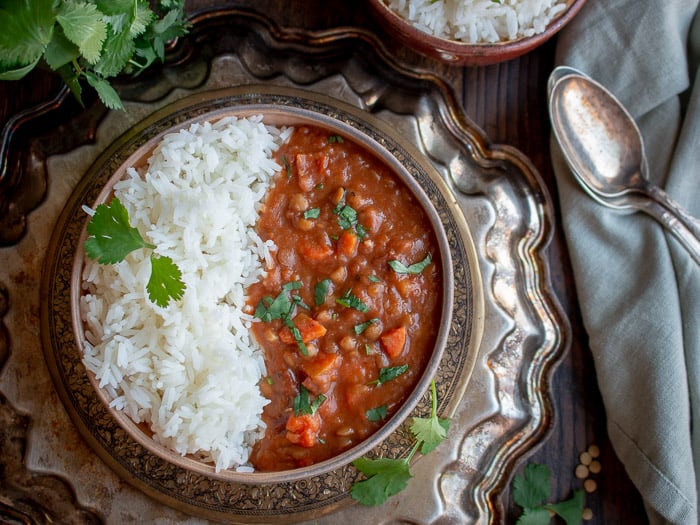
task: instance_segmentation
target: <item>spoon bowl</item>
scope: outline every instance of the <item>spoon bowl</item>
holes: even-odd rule
[[[587,77],[571,73],[563,76],[552,86],[550,108],[555,134],[566,153],[567,159],[579,178],[583,178],[584,185],[604,197],[615,196],[631,191],[645,191],[647,183],[644,174],[646,170],[646,158],[640,132],[634,120],[624,107],[598,83]]]
[[[686,211],[666,193],[646,179],[647,164],[642,135],[634,119],[621,103],[603,86],[584,74],[569,66],[561,66],[553,71],[548,82],[549,110],[553,132],[574,175],[584,189],[597,201],[606,206],[619,210],[633,209],[646,212],[667,227],[681,242],[700,265],[700,222]]]

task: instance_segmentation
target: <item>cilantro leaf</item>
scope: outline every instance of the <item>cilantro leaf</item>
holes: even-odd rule
[[[421,454],[426,454],[434,450],[446,437],[451,422],[447,419],[439,418],[434,415],[429,418],[424,418],[414,417],[411,427],[411,430],[418,440],[422,442],[421,449]]]
[[[351,289],[348,289],[341,297],[336,299],[336,303],[346,307],[354,309],[359,311],[365,313],[369,311],[369,307],[353,294]]]
[[[152,253],[150,258],[151,262],[151,275],[147,284],[147,290],[150,300],[162,308],[168,305],[170,298],[177,300],[181,299],[184,293],[185,285],[181,278],[181,272],[169,256],[158,256]]]
[[[30,72],[36,65],[39,61],[40,57],[33,62],[25,66],[17,66],[17,68],[15,64],[5,67],[0,61],[0,80],[20,80]]]
[[[377,323],[380,320],[377,318],[372,318],[367,321],[360,324],[354,326],[354,331],[356,335],[361,335],[367,328],[373,324]]]
[[[260,319],[264,322],[271,322],[272,320],[279,319],[289,328],[292,335],[303,355],[308,355],[308,350],[302,339],[300,331],[294,324],[292,320],[292,314],[296,305],[308,310],[308,306],[302,301],[301,297],[290,292],[301,288],[301,282],[297,281],[292,281],[283,285],[280,294],[273,299],[269,296],[264,297],[259,301],[253,316]]]
[[[0,20],[2,20],[2,31],[0,31],[0,59],[4,65],[14,65],[11,69],[15,69],[37,63],[43,53],[46,46],[51,41],[55,20],[52,8],[53,0],[35,0],[31,1],[17,0],[5,0],[0,9]]]
[[[427,418],[414,417],[411,427],[412,432],[420,444],[420,449],[422,454],[427,454],[436,448],[447,436],[450,425],[450,420],[437,417],[437,398],[435,382],[431,382],[431,415]]]
[[[318,395],[311,403],[308,390],[302,385],[300,385],[299,393],[293,400],[293,412],[295,416],[304,415],[313,415],[326,399],[326,396],[322,394]]]
[[[316,306],[322,305],[325,301],[330,287],[331,281],[330,279],[323,279],[315,285],[314,292],[314,302]]]
[[[537,507],[533,509],[528,508],[524,510],[522,514],[517,521],[515,525],[546,525],[550,524],[552,516],[548,510],[542,507]]]
[[[572,497],[568,500],[553,504],[545,505],[545,508],[554,512],[562,518],[569,525],[576,525],[581,522],[584,505],[584,492],[580,489],[574,490],[574,492]]]
[[[368,420],[373,422],[382,421],[387,417],[387,405],[382,405],[377,407],[367,410],[365,414]]]
[[[89,236],[84,245],[87,255],[101,264],[111,264],[122,261],[131,251],[142,248],[155,248],[155,246],[146,242],[137,229],[130,225],[128,212],[119,199],[114,197],[109,204],[102,204],[98,205],[92,218],[86,227]]]
[[[304,210],[303,217],[306,219],[315,219],[319,217],[320,215],[320,208],[311,208],[305,211]]]
[[[369,383],[371,385],[373,384],[377,386],[392,380],[398,377],[404,373],[410,368],[408,364],[398,366],[381,368],[379,372],[379,378]]]
[[[346,205],[337,211],[338,219],[339,226],[343,229],[349,229],[353,227],[357,222],[357,211],[349,205]]]
[[[105,79],[86,71],[85,74],[89,85],[95,89],[100,99],[107,108],[112,109],[124,109],[120,97],[111,85]]]
[[[113,264],[121,261],[134,250],[142,248],[155,249],[155,246],[145,241],[138,230],[130,224],[128,212],[119,199],[115,197],[107,204],[98,205],[93,216],[87,226],[88,237],[84,244],[86,255],[101,264]],[[181,278],[181,271],[168,256],[158,256],[152,253],[150,258],[151,266],[151,274],[146,287],[150,300],[159,306],[166,307],[170,298],[177,300],[183,296],[185,285]]]
[[[133,8],[134,0],[93,0],[99,10],[106,15],[112,16],[129,14]]]
[[[66,37],[72,42],[78,46],[82,55],[90,64],[94,64],[99,60],[103,43],[107,35],[107,27],[102,14],[95,5],[84,2],[63,2],[60,6],[56,19],[63,29]]]
[[[550,483],[550,470],[546,465],[538,464],[528,464],[525,468],[523,476],[515,476],[512,485],[512,493],[513,499],[516,504],[524,509],[531,509],[541,505],[544,500],[549,496],[551,488]]]
[[[129,28],[130,37],[136,37],[144,33],[155,17],[155,13],[150,8],[147,3],[137,3],[133,19]],[[177,11],[169,12],[167,16],[177,17]]]
[[[390,459],[386,458],[374,459],[360,458],[352,462],[355,467],[369,478],[354,484],[351,489],[352,498],[364,505],[375,506],[381,505],[390,497],[404,490],[412,476],[409,466],[409,461],[405,459]]]
[[[66,38],[61,27],[57,26],[52,38],[45,50],[44,58],[46,62],[52,69],[57,70],[63,66],[78,58],[80,54],[78,47]]]
[[[134,51],[134,43],[128,28],[124,28],[118,31],[110,29],[104,44],[104,50],[99,60],[95,66],[95,72],[105,77],[117,76],[127,64]]]
[[[431,262],[431,256],[429,253],[423,260],[412,264],[408,266],[401,262],[397,260],[392,260],[388,262],[389,266],[397,273],[418,274],[422,272]]]

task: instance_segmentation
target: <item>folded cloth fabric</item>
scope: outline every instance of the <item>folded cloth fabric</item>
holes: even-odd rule
[[[647,215],[608,210],[588,197],[575,182],[557,145],[552,139],[552,157],[559,194],[564,231],[570,251],[577,292],[607,416],[608,432],[615,450],[643,498],[651,523],[698,524],[698,488],[700,484],[700,268],[669,233]],[[590,1],[558,37],[556,62],[578,68],[610,89],[626,106],[642,130],[649,163],[648,178],[663,187],[693,215],[700,218],[700,37],[699,0],[622,0]]]

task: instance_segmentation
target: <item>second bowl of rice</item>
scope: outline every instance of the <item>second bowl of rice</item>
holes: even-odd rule
[[[566,25],[580,10],[586,0],[369,0],[370,5],[387,32],[403,44],[423,54],[447,63],[458,65],[486,65],[514,59],[536,48],[548,40]]]

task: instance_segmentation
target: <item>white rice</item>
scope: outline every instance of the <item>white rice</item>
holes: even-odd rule
[[[275,245],[261,241],[255,230],[258,208],[278,167],[271,155],[292,131],[264,126],[261,117],[238,119],[231,117],[212,123],[205,122],[166,136],[150,158],[147,172],[141,175],[130,167],[127,179],[115,184],[114,193],[128,210],[132,226],[137,227],[146,241],[156,245],[157,254],[171,257],[181,271],[186,290],[183,298],[162,309],[150,301],[145,288],[150,274],[149,250],[136,250],[121,263],[103,266],[87,259],[83,275],[86,293],[81,299],[81,314],[86,327],[84,361],[87,368],[96,374],[100,387],[111,396],[111,406],[124,411],[137,423],[146,422],[154,434],[154,439],[182,455],[192,454],[215,463],[216,469],[251,470],[248,461],[251,445],[263,435],[265,427],[260,415],[268,401],[261,395],[258,384],[266,372],[262,353],[248,329],[253,318],[244,312],[246,288],[264,275],[265,262]]]
[[[543,32],[549,23],[566,9],[566,0],[384,0],[389,7],[421,30],[438,37],[466,42],[472,44],[497,42],[532,36]]]

